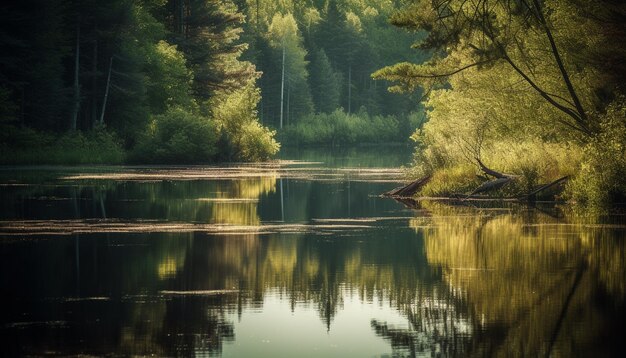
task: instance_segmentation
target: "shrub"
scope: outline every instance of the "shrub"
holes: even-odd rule
[[[606,113],[600,117],[599,133],[583,148],[583,158],[578,174],[569,182],[566,192],[571,199],[579,203],[600,207],[626,199],[626,98],[621,97],[608,106]]]
[[[397,118],[393,116],[370,116],[366,111],[362,110],[355,114],[348,114],[341,110],[337,110],[329,114],[325,113],[310,114],[299,119],[296,124],[287,126],[280,131],[279,136],[281,143],[288,145],[312,145],[316,144],[337,145],[350,145],[364,143],[378,143],[404,141],[408,140],[407,131],[402,128]]]
[[[37,131],[29,128],[18,128],[11,126],[5,126],[1,129],[3,134],[0,138],[1,153],[0,160],[1,164],[119,164],[125,160],[125,153],[121,146],[119,138],[113,133],[102,128],[98,128],[86,133],[76,131],[59,135]]]
[[[217,151],[217,132],[215,126],[206,118],[186,111],[180,108],[170,108],[167,112],[161,115],[154,116],[148,133],[140,139],[130,158],[132,162],[153,163],[204,163],[214,161]]]
[[[238,159],[245,161],[262,161],[270,159],[271,156],[278,152],[280,146],[274,138],[275,132],[268,129],[255,121],[246,123],[242,126],[239,141],[239,148]]]
[[[253,161],[266,160],[278,152],[280,146],[274,139],[275,132],[268,129],[259,123],[256,108],[260,99],[260,91],[252,80],[245,86],[233,92],[217,94],[211,101],[211,114],[221,132],[220,143],[220,159],[243,161]]]

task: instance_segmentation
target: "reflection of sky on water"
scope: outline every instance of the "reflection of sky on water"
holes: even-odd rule
[[[407,320],[386,304],[376,301],[369,303],[364,303],[358,298],[345,293],[342,299],[343,305],[328,328],[321,320],[315,306],[305,302],[298,303],[291,309],[277,293],[270,293],[263,298],[263,306],[257,310],[246,311],[238,318],[233,315],[234,326],[237,337],[235,341],[224,346],[223,357],[282,356],[304,357],[315,356],[319,357],[344,356],[360,357],[367,356],[375,356],[389,352],[389,344],[375,335],[370,326],[371,319],[377,319],[403,327],[407,326]]]

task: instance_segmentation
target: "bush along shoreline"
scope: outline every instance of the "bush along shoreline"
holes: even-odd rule
[[[364,109],[354,114],[349,114],[339,109],[329,113],[319,113],[306,115],[298,120],[295,124],[290,124],[279,131],[277,136],[282,145],[289,146],[313,146],[317,145],[332,146],[351,146],[368,144],[407,143],[409,139],[409,135],[417,129],[423,119],[423,114],[415,112],[405,116],[393,116],[370,115]]]
[[[389,191],[385,195],[401,199],[420,200],[469,201],[514,201],[531,202],[540,201],[573,203],[584,207],[605,208],[626,203],[626,98],[620,97],[608,106],[604,114],[599,115],[597,132],[586,141],[548,142],[537,139],[531,140],[483,140],[478,151],[474,151],[436,137],[427,123],[425,133],[416,133],[412,138],[418,142],[413,164],[407,171],[407,177],[417,178],[405,186]]]

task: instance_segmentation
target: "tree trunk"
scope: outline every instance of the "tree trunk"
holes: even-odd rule
[[[540,4],[538,0],[532,0],[537,11],[539,19],[544,28],[550,44],[552,52],[560,72],[577,111],[587,130],[588,128],[588,118],[583,108],[579,98],[572,84],[568,73],[565,68],[551,31],[543,14]]]
[[[288,85],[287,88],[287,96],[286,115],[286,125],[289,125],[290,123],[290,85]]]
[[[77,24],[76,39],[75,64],[74,73],[74,81],[73,90],[74,94],[73,99],[73,108],[70,127],[72,131],[77,129],[77,120],[80,108],[80,94],[79,73],[80,59],[79,61],[80,53],[80,20]]]
[[[94,39],[94,44],[92,66],[92,84],[91,107],[91,123],[92,127],[95,127],[98,121],[97,98],[97,69],[98,47],[98,39]]]
[[[281,87],[281,94],[280,115],[280,121],[279,128],[282,129],[283,125],[283,118],[284,96],[285,74],[285,41],[283,37],[282,61],[282,66]]]
[[[107,77],[107,82],[106,86],[105,91],[100,118],[100,125],[104,125],[104,116],[105,114],[108,97],[110,86],[111,76],[113,61],[113,55],[110,59],[110,64]]]
[[[348,78],[348,114],[351,114],[351,64],[349,65]]]

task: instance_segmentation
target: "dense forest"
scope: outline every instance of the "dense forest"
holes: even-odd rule
[[[625,65],[626,5],[614,0],[483,0],[479,1],[357,0],[90,0],[30,0],[2,5],[0,13],[0,139],[2,163],[206,163],[222,161],[254,161],[270,159],[282,145],[343,145],[407,141],[410,135],[417,144],[413,176],[430,178],[417,193],[422,196],[444,196],[495,191],[500,198],[533,192],[544,183],[567,183],[561,197],[582,202],[603,203],[622,200],[626,189],[626,101],[624,95]],[[493,183],[484,180],[497,174]]]
[[[31,0],[2,5],[0,35],[0,113],[2,161],[6,163],[115,163],[124,161],[143,163],[189,163],[223,161],[253,161],[267,159],[277,152],[276,129],[284,144],[351,144],[364,142],[405,141],[423,118],[418,112],[418,102],[410,97],[387,93],[385,85],[376,82],[370,76],[377,68],[399,61],[421,61],[422,52],[409,49],[413,35],[389,26],[388,17],[399,5],[391,1],[303,1],[159,0],[51,1]]]

